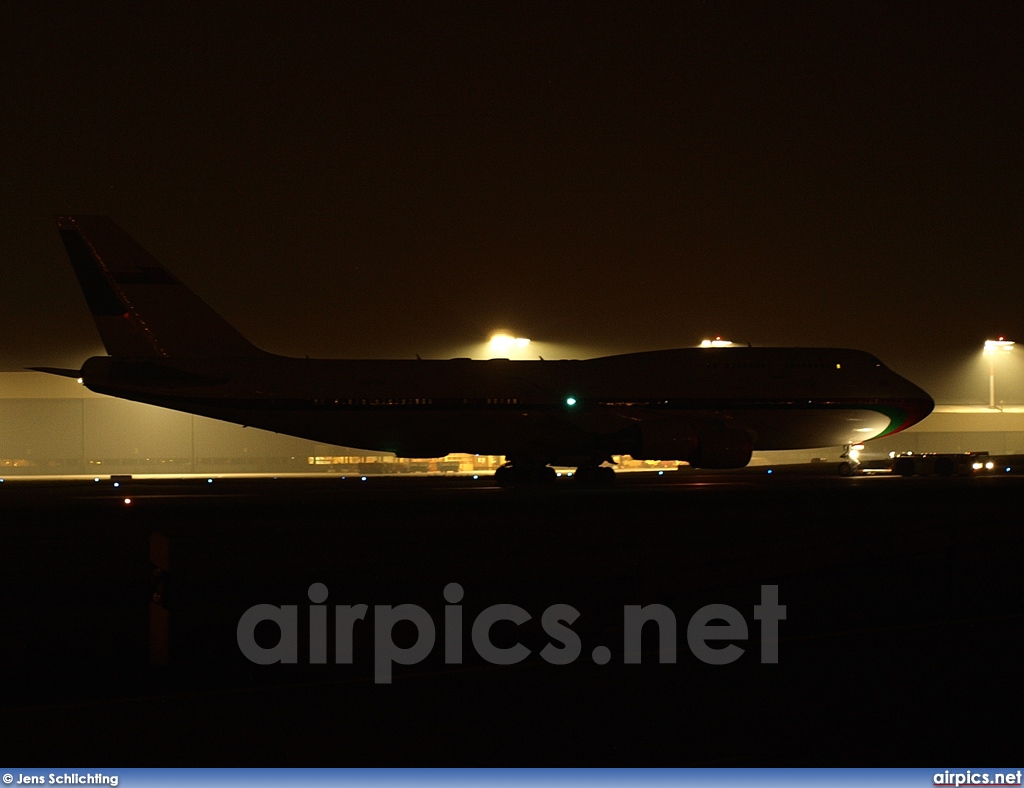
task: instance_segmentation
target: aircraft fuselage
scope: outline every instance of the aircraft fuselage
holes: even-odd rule
[[[644,454],[637,444],[637,427],[644,423],[726,427],[749,433],[752,450],[798,449],[855,443],[897,431],[923,418],[934,407],[930,396],[865,352],[845,349],[761,348],[732,347],[651,351],[576,361],[442,360],[321,360],[273,356],[182,360],[93,358],[81,370],[86,385],[94,391],[328,443],[391,452],[407,457],[433,457],[455,452],[501,455],[532,454],[555,461],[587,455]]]

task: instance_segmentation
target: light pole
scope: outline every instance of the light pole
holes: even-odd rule
[[[997,354],[1001,354],[1008,353],[1012,350],[1015,342],[1006,340],[1002,336],[995,340],[985,340],[984,351],[989,358],[989,391],[990,397],[989,408],[995,409],[995,358]]]

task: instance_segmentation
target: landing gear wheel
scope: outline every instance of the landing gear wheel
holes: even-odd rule
[[[575,482],[580,486],[595,487],[602,487],[611,485],[614,481],[615,475],[613,468],[602,466],[579,466],[574,475]]]
[[[550,466],[534,464],[507,464],[496,469],[494,476],[496,484],[505,489],[547,485],[553,483],[557,477],[556,471]]]
[[[557,473],[553,467],[545,465],[529,469],[532,471],[531,475],[532,479],[535,483],[545,485],[554,483],[557,477]]]
[[[579,486],[588,486],[593,483],[595,468],[581,466],[576,469],[572,476],[575,484]]]

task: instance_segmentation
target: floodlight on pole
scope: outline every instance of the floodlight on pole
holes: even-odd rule
[[[527,338],[516,337],[503,333],[499,333],[492,336],[489,342],[489,346],[493,351],[504,352],[514,349],[522,349],[526,347],[530,344],[531,340]]]
[[[990,396],[989,407],[993,409],[996,407],[995,402],[995,356],[1011,352],[1016,342],[1007,340],[1001,336],[996,340],[986,340],[984,346],[984,352],[989,358],[989,392]]]

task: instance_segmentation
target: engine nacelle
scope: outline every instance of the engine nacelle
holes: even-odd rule
[[[694,467],[710,469],[722,469],[741,468],[748,465],[752,456],[753,444],[751,436],[744,430],[722,427],[703,430],[699,434],[697,454],[690,461]]]
[[[675,460],[688,462],[695,467],[711,469],[742,468],[749,463],[753,449],[752,438],[746,431],[728,427],[709,426],[678,419],[652,419],[636,424],[637,446],[629,453],[634,459],[647,460]]]
[[[645,460],[671,460],[690,461],[698,452],[698,436],[696,425],[687,421],[668,419],[652,419],[636,424],[638,446],[628,452],[634,459]]]

